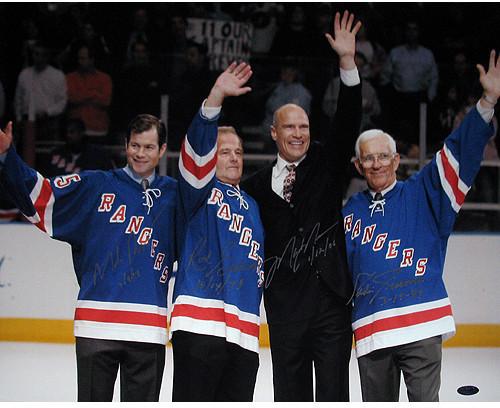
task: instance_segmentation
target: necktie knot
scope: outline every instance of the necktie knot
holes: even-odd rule
[[[295,170],[296,166],[295,164],[290,164],[286,166],[287,170],[289,171],[287,176],[285,177],[283,185],[283,197],[285,201],[290,202],[291,199],[294,182],[295,182],[296,174]]]
[[[377,192],[374,197],[373,200],[374,201],[381,201],[383,199],[383,195],[379,192]]]
[[[147,179],[142,179],[141,181],[141,185],[144,191],[146,191],[149,187],[149,180]]]

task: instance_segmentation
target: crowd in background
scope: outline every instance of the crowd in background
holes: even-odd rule
[[[356,62],[363,80],[363,111],[362,130],[375,127],[389,131],[399,143],[398,150],[411,159],[418,157],[418,118],[420,102],[427,102],[427,152],[433,153],[481,94],[475,65],[499,43],[490,43],[500,35],[491,35],[491,29],[500,32],[500,5],[493,3],[123,3],[2,3],[0,7],[3,22],[0,28],[0,51],[4,61],[0,66],[0,127],[10,120],[15,120],[16,147],[26,161],[47,176],[77,171],[87,168],[110,168],[120,164],[120,158],[112,157],[104,146],[122,144],[129,120],[139,113],[161,114],[160,95],[168,95],[168,150],[177,151],[191,119],[218,73],[210,67],[207,44],[197,42],[188,36],[188,25],[191,18],[251,23],[253,29],[249,55],[254,71],[251,93],[225,106],[222,122],[235,126],[244,139],[246,152],[275,153],[275,148],[269,135],[272,113],[281,105],[291,102],[301,105],[311,118],[313,139],[328,133],[333,121],[339,86],[337,63],[324,36],[324,32],[332,32],[332,17],[337,10],[350,9],[364,24],[358,35]],[[497,168],[485,168],[478,179],[477,198],[498,203]],[[485,159],[498,160],[499,144],[494,137],[485,152]],[[36,154],[40,146],[48,146],[50,154]],[[470,21],[482,22],[471,27]]]

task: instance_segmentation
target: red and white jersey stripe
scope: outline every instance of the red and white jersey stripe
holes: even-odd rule
[[[28,220],[50,236],[53,237],[52,221],[52,217],[54,201],[54,196],[49,179],[45,179],[41,174],[37,172],[37,181],[30,194],[30,198],[35,208],[36,212],[32,217],[25,216]]]
[[[207,299],[184,295],[179,295],[176,300],[171,315],[170,333],[180,330],[201,334],[211,335],[225,338],[229,342],[237,344],[243,348],[257,353],[259,349],[259,340],[260,320],[259,316],[239,310],[236,306],[227,304],[223,300]]]
[[[455,335],[455,326],[450,302],[448,298],[438,300],[399,308],[381,311],[362,318],[352,323],[353,330],[356,342],[356,355],[360,357],[378,349],[409,343],[438,335],[442,335],[444,339]]]
[[[459,175],[460,165],[452,153],[445,144],[441,150],[437,154],[436,161],[442,186],[451,203],[453,210],[458,213],[465,200],[465,197],[470,188],[461,180]]]
[[[167,309],[153,305],[129,303],[107,302],[98,301],[78,300],[75,312],[74,333],[75,337],[82,337],[144,342],[162,344],[166,344],[167,340]]]
[[[186,137],[182,145],[179,160],[179,169],[182,176],[191,186],[197,189],[200,189],[204,187],[211,181],[215,174],[217,157],[216,154],[217,149],[215,145],[206,155],[202,156],[197,154],[190,144],[188,138]]]

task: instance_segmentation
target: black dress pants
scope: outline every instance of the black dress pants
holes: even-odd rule
[[[284,324],[269,324],[273,374],[274,396],[275,401],[313,401],[314,395],[316,401],[349,401],[349,363],[352,345],[351,314],[351,307],[347,306],[331,291],[321,282],[321,293],[318,301],[318,310],[316,315],[306,320]],[[313,366],[315,375],[316,387],[315,394],[313,387]]]
[[[125,402],[158,402],[165,361],[165,345],[139,342],[106,340],[76,337],[77,376],[78,380],[78,402],[96,401],[103,402],[112,402],[114,387],[118,371],[120,367],[120,401]]]
[[[258,353],[244,349],[235,344],[228,342],[224,338],[181,331],[175,331],[172,336],[174,365],[173,384],[173,394],[172,398],[173,402],[184,401],[229,401],[252,402],[259,363]]]

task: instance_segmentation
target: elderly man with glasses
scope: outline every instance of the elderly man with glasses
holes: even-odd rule
[[[381,130],[369,130],[362,133],[356,143],[356,169],[366,178],[369,189],[352,197],[343,209],[345,236],[348,260],[354,284],[352,326],[355,337],[363,401],[398,401],[401,371],[403,373],[408,392],[409,401],[439,401],[442,341],[456,333],[451,307],[442,277],[447,244],[457,215],[480,167],[484,147],[493,133],[491,121],[500,91],[500,59],[491,51],[488,71],[477,64],[483,95],[477,105],[468,113],[459,127],[450,134],[433,160],[419,172],[404,182],[396,181],[396,171],[400,161],[393,138]]]

